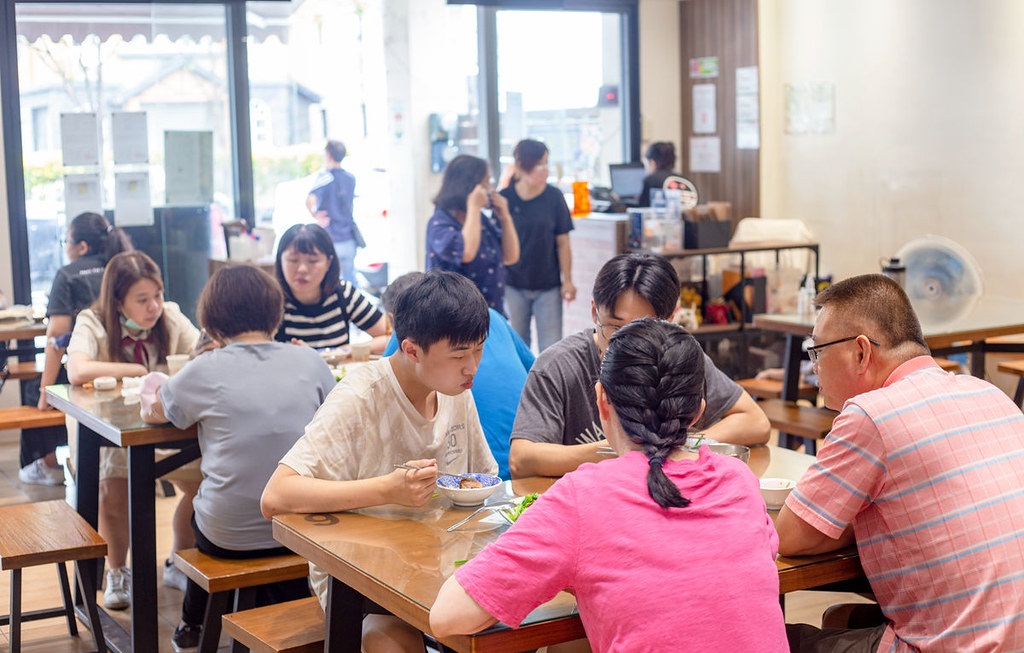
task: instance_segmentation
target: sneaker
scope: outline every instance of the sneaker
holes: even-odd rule
[[[176,653],[193,653],[198,650],[202,629],[202,625],[178,625],[172,636],[172,644],[173,648]]]
[[[18,477],[22,484],[30,484],[52,486],[59,486],[65,483],[64,468],[60,466],[52,467],[45,465],[43,459],[40,458],[19,470]]]
[[[131,573],[129,567],[120,567],[107,570],[104,595],[104,604],[106,608],[114,610],[122,610],[128,608],[130,604],[131,582]]]
[[[186,591],[188,579],[182,571],[175,566],[171,560],[165,560],[162,578],[164,587],[174,588],[182,592]]]

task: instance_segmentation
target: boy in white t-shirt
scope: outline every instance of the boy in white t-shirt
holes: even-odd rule
[[[470,392],[490,323],[486,301],[472,282],[458,274],[435,269],[400,295],[396,303],[394,331],[401,347],[394,355],[352,370],[329,395],[303,435],[282,460],[264,490],[260,507],[267,518],[280,513],[327,513],[387,504],[423,507],[435,492],[438,465],[448,472],[497,473],[497,465],[485,440]],[[420,632],[391,615],[368,615],[363,622],[363,650],[373,651],[385,643],[410,651],[424,651]],[[310,579],[322,603],[326,606],[327,574],[313,567]],[[419,470],[394,469],[395,463],[405,463]]]

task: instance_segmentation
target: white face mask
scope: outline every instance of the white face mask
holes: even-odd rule
[[[133,320],[121,314],[120,317],[120,321],[122,325],[130,329],[138,331],[146,331],[148,330],[139,325]]]

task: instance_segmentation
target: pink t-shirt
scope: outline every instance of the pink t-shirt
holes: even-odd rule
[[[699,460],[669,461],[665,466],[666,473],[692,503],[684,508],[661,509],[648,494],[646,482],[648,466],[646,456],[636,451],[600,464],[586,464],[556,482],[508,531],[455,573],[460,584],[486,611],[507,624],[517,627],[529,612],[564,588],[573,589],[591,646],[595,652],[712,651],[771,653],[788,651],[775,561],[778,539],[759,492],[757,479],[741,461],[712,453],[703,446]]]
[[[815,463],[787,499],[787,506],[802,519],[829,537],[838,537],[849,523],[854,526],[861,562],[882,609],[891,622],[877,651],[967,652],[1024,651],[1024,414],[997,388],[978,378],[944,372],[924,355],[900,365],[880,389],[854,397],[846,403]]]

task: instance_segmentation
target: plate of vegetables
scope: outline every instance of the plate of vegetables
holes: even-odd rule
[[[539,497],[539,493],[530,493],[516,500],[514,505],[503,508],[497,512],[510,524],[513,524],[526,509],[536,501]]]

